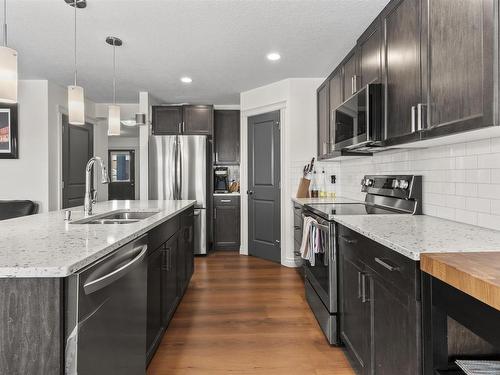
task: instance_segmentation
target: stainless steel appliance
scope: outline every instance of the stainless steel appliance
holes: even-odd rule
[[[315,316],[330,344],[340,345],[338,330],[339,325],[338,294],[338,266],[337,261],[338,257],[337,226],[334,218],[339,215],[405,214],[421,214],[421,176],[399,175],[397,176],[365,176],[362,181],[362,191],[367,193],[364,202],[354,203],[318,204],[305,204],[303,211],[303,217],[309,216],[314,218],[317,222],[314,226],[321,232],[325,242],[323,246],[324,252],[315,254],[315,264],[313,267],[306,259],[304,262],[306,298]]]
[[[126,245],[79,272],[67,278],[65,287],[67,291],[66,310],[66,322],[65,375],[85,374],[102,375],[136,375],[145,373],[145,362],[147,303],[146,299],[147,281],[147,264],[145,260],[147,251],[147,235]]]
[[[228,193],[229,191],[229,174],[228,167],[216,167],[214,170],[214,192],[217,193]]]
[[[381,142],[383,138],[382,131],[382,88],[381,84],[368,84],[334,110],[330,132],[331,136],[332,151],[351,150],[358,152],[368,151],[373,152],[372,148]]]
[[[207,248],[207,162],[208,152],[207,137],[194,135],[184,136],[176,135],[172,136],[151,136],[149,142],[149,199],[156,200],[172,200],[177,199],[196,200],[194,216],[195,220],[194,226],[195,234],[195,254],[207,254]]]

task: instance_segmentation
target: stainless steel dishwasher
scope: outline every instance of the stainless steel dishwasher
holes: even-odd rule
[[[145,375],[145,365],[147,298],[147,235],[125,245],[102,259],[67,278],[65,286],[66,290],[66,338],[65,359],[66,375]]]

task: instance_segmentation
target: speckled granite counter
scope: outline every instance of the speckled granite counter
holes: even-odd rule
[[[492,230],[470,225],[424,215],[343,215],[335,217],[335,221],[404,255],[414,260],[419,260],[422,253],[442,253],[475,252],[500,251],[500,231]]]
[[[332,198],[300,198],[292,197],[292,201],[300,205],[312,204],[317,203],[358,203],[359,201],[347,198],[340,197]]]
[[[64,220],[64,211],[57,211],[13,219],[0,222],[0,277],[4,278],[13,277],[64,277],[69,275],[145,233],[156,226],[194,205],[195,201],[187,200],[181,201],[110,201],[98,203],[94,206],[94,214],[98,215],[112,210],[128,209],[136,211],[159,211],[152,216],[136,223],[124,224],[70,224]],[[82,207],[72,208],[72,221],[83,218]]]

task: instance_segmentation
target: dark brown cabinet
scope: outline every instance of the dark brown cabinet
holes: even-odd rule
[[[240,245],[240,197],[235,195],[223,195],[219,196],[214,196],[214,246],[215,250],[238,250]]]
[[[318,89],[317,92],[317,112],[318,134],[318,159],[322,159],[327,158],[330,150],[329,137],[330,137],[329,132],[330,123],[329,122],[329,83],[327,79]]]
[[[346,346],[350,361],[359,375],[376,375],[395,374],[412,375],[421,373],[421,337],[419,273],[419,266],[417,262],[403,256],[341,225],[339,229],[340,315],[340,327],[341,339]]]
[[[162,288],[163,292],[162,299],[162,325],[167,326],[176,308],[179,296],[178,291],[178,282],[177,275],[178,277],[177,263],[178,249],[178,233],[177,233],[169,239],[162,250],[163,254],[163,265]]]
[[[163,106],[152,106],[152,133],[155,135],[174,135],[178,134],[191,135],[211,135],[213,131],[213,106],[209,105],[194,105],[172,106],[167,105]]]
[[[148,279],[147,302],[147,324],[146,339],[147,355],[148,361],[153,355],[157,345],[161,338],[163,324],[162,313],[162,307],[161,303],[162,299],[162,284],[163,262],[164,258],[163,247],[156,250],[148,256]]]
[[[382,60],[382,30],[380,18],[377,18],[363,34],[358,40],[357,45],[359,64],[359,72],[360,78],[358,79],[359,83],[358,90],[370,83],[381,82]]]
[[[423,99],[424,111],[423,127],[426,131],[423,134],[425,138],[492,125],[493,121],[493,98],[494,26],[494,0],[457,0],[452,2],[444,0],[423,1],[422,29],[423,37],[427,41],[426,56],[422,59],[424,76],[422,84],[426,95]]]
[[[391,3],[384,14],[383,20],[385,27],[385,53],[386,57],[384,71],[385,95],[385,114],[386,140],[409,135],[416,132],[417,110],[422,110],[419,105],[422,101],[421,90],[421,71],[420,6],[420,0],[398,0]]]
[[[357,92],[358,88],[359,80],[358,57],[357,48],[355,47],[347,56],[342,64],[343,66],[343,97],[345,101],[350,97]]]
[[[214,110],[214,165],[239,165],[240,161],[240,110]]]

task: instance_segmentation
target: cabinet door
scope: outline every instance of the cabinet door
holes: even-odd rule
[[[359,69],[360,78],[357,80],[360,82],[359,89],[370,83],[382,81],[381,80],[382,35],[379,17],[377,18],[358,41]]]
[[[183,134],[194,135],[211,135],[213,127],[213,106],[209,105],[187,105],[183,107]]]
[[[370,307],[368,301],[362,299],[363,293],[367,294],[368,282],[361,265],[342,254],[341,248],[340,262],[341,270],[340,294],[341,292],[341,304],[342,308],[340,321],[341,325],[341,339],[347,347],[353,361],[353,365],[360,374],[368,374],[370,367],[370,351],[371,339],[370,316]]]
[[[328,80],[318,88],[317,93],[317,116],[318,138],[318,159],[326,158],[330,150],[329,143],[329,87]]]
[[[181,129],[182,121],[182,106],[152,106],[152,131],[154,135],[172,135],[179,134]]]
[[[427,112],[425,127],[432,130],[427,135],[441,135],[486,126],[493,124],[493,97],[494,9],[493,0],[435,0],[425,2],[423,30],[426,34],[428,57],[423,61],[427,90]],[[442,126],[446,128],[436,129]]]
[[[239,164],[240,160],[240,111],[236,110],[216,110],[214,113],[214,124],[215,164],[220,164],[224,165],[233,164]]]
[[[163,249],[158,249],[148,256],[148,266],[147,311],[146,351],[149,359],[152,355],[157,342],[160,338],[162,331],[163,324],[162,317],[162,279],[163,253]]]
[[[373,341],[373,356],[374,360],[373,367],[373,374],[383,375],[387,374],[410,375],[421,373],[418,358],[419,347],[416,328],[417,318],[415,310],[410,308],[411,304],[409,296],[400,291],[393,285],[386,282],[378,275],[370,276],[370,298],[372,306],[372,325],[374,334]]]
[[[192,211],[190,214],[186,215],[184,223],[184,227],[187,231],[185,233],[184,244],[185,248],[184,249],[186,256],[186,272],[187,282],[188,284],[194,271],[194,214]]]
[[[177,294],[180,299],[184,292],[186,286],[187,278],[186,270],[187,264],[187,252],[185,248],[185,243],[186,233],[187,229],[185,227],[181,227],[179,234],[178,249],[176,256],[177,285]]]
[[[345,100],[353,95],[357,91],[358,87],[359,80],[358,71],[358,62],[356,50],[355,48],[346,59],[343,65],[343,82],[344,80],[343,89],[343,96]]]
[[[162,317],[163,325],[167,326],[175,310],[178,300],[177,273],[177,261],[178,239],[178,233],[168,240],[163,251],[163,263],[162,267],[163,271],[162,276],[162,298]]]
[[[384,18],[386,39],[385,44],[385,101],[386,105],[385,116],[386,135],[388,139],[407,135],[414,132],[412,124],[412,107],[414,116],[417,106],[421,101],[420,29],[420,0],[396,0]]]
[[[233,205],[226,206],[215,206],[214,210],[215,226],[215,249],[224,248],[234,250],[239,249],[240,241],[240,211],[239,206]]]

